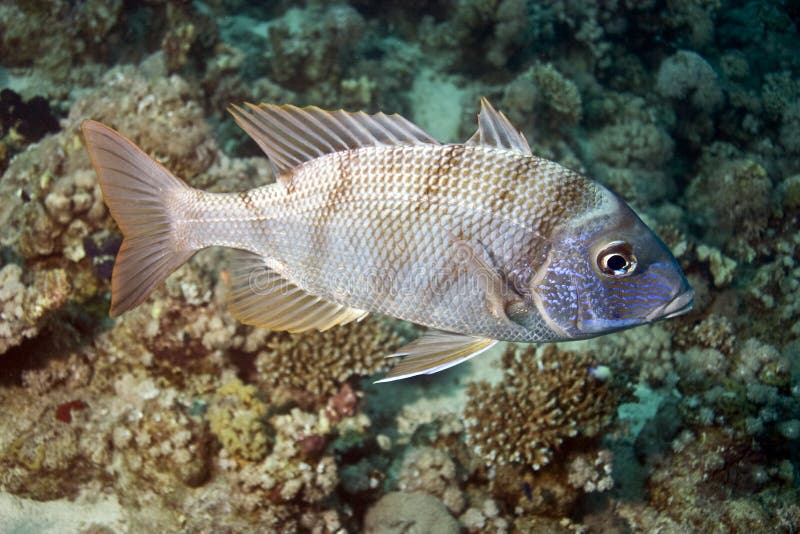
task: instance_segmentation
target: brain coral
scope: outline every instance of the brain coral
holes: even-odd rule
[[[465,409],[468,442],[488,464],[526,464],[537,470],[549,463],[564,440],[580,435],[593,436],[608,423],[616,407],[615,398],[592,356],[560,351],[553,345],[547,345],[538,355],[535,346],[518,355],[512,347],[503,354],[504,379],[497,385],[480,382],[469,384],[467,405]]]

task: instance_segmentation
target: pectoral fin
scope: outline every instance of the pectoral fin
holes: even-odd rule
[[[496,344],[497,340],[437,331],[429,331],[418,339],[400,348],[397,353],[392,354],[387,357],[396,357],[405,356],[385,377],[375,383],[394,381],[422,374],[432,374],[459,364],[483,352]]]

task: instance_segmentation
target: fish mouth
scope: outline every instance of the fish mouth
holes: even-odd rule
[[[652,311],[647,317],[648,322],[661,319],[667,319],[682,315],[688,312],[692,309],[694,301],[694,290],[691,288],[679,294],[666,304]]]

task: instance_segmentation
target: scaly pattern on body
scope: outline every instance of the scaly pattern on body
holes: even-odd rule
[[[532,155],[525,138],[484,99],[477,133],[464,144],[443,145],[402,117],[268,105],[231,108],[235,119],[267,153],[279,182],[241,193],[211,193],[192,189],[118,133],[98,123],[87,121],[83,129],[108,207],[125,234],[112,277],[112,316],[138,305],[167,276],[198,250],[212,245],[242,250],[232,272],[230,312],[245,323],[292,331],[325,329],[378,312],[438,329],[403,348],[397,355],[408,355],[388,376],[393,379],[444,369],[476,355],[501,339],[530,342],[585,338],[682,313],[690,307],[693,294],[670,252],[619,198],[595,182],[556,163]]]
[[[267,258],[276,258],[269,266],[305,290],[337,303],[386,314],[448,331],[468,332],[498,339],[536,341],[554,337],[543,320],[540,329],[531,330],[487,314],[480,272],[470,271],[468,263],[472,251],[462,243],[477,243],[506,278],[519,268],[533,273],[546,262],[552,233],[571,213],[588,211],[602,202],[594,187],[585,178],[547,160],[495,148],[454,145],[425,145],[402,147],[370,147],[328,154],[293,169],[289,188],[277,183],[240,194],[216,194],[197,191],[182,209],[186,219],[176,218],[192,248],[220,245],[248,250]],[[542,202],[549,197],[559,202]]]

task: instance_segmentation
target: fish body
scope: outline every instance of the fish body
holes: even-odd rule
[[[138,305],[152,289],[196,251],[213,245],[242,250],[232,271],[230,310],[242,322],[291,331],[328,328],[378,312],[436,329],[399,352],[407,357],[388,376],[392,379],[440,370],[476,355],[498,340],[528,342],[559,341],[589,337],[682,313],[690,308],[693,293],[671,253],[622,200],[599,184],[552,161],[533,156],[523,136],[484,100],[476,134],[464,144],[441,144],[402,117],[268,105],[231,108],[236,121],[258,142],[272,163],[279,182],[239,193],[211,193],[190,188],[112,129],[88,120],[82,129],[107,203],[125,236],[112,279],[112,316]]]

